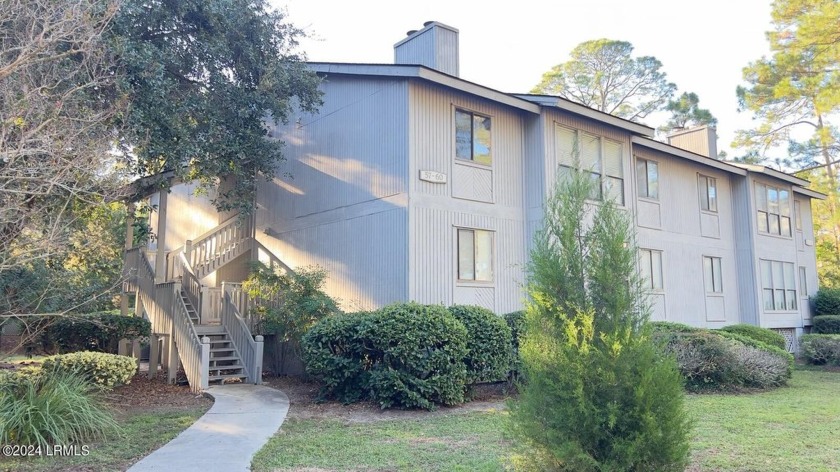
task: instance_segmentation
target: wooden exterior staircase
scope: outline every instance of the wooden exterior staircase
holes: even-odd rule
[[[136,293],[136,311],[151,321],[152,329],[152,353],[150,361],[150,375],[156,369],[159,355],[156,348],[159,339],[164,339],[166,366],[170,381],[174,381],[178,363],[182,366],[192,390],[198,392],[207,388],[211,382],[227,383],[232,380],[257,384],[261,383],[263,347],[262,336],[253,337],[243,316],[247,316],[248,302],[239,284],[223,284],[214,304],[205,299],[211,292],[201,284],[201,279],[221,268],[249,250],[258,250],[258,244],[253,237],[253,225],[248,221],[239,221],[235,216],[181,247],[166,254],[166,273],[163,281],[157,280],[145,247],[136,247],[126,251],[124,293]]]

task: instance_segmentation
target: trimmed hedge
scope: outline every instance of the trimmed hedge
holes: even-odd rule
[[[406,303],[390,305],[374,312],[332,317],[322,320],[305,334],[302,341],[303,356],[307,372],[325,383],[320,395],[346,402],[368,399],[378,402],[382,408],[396,406],[410,408],[417,407],[431,409],[437,404],[451,405],[463,402],[467,372],[464,362],[467,352],[467,329],[444,307]]]
[[[834,334],[808,334],[800,337],[800,345],[802,357],[810,364],[819,365],[840,365],[840,335]]]
[[[816,294],[812,298],[814,310],[816,316],[831,315],[840,315],[840,289],[836,288],[820,288]]]
[[[137,361],[131,357],[117,355],[105,353],[84,351],[52,356],[43,360],[42,367],[45,375],[49,376],[59,372],[71,372],[81,376],[103,389],[110,390],[117,386],[128,384],[137,371]]]
[[[467,354],[464,359],[467,372],[466,382],[468,385],[478,383],[504,381],[508,376],[511,360],[511,330],[504,319],[486,308],[475,306],[455,305],[448,308],[449,312],[464,325],[467,331]]]
[[[697,332],[703,330],[700,328],[696,328],[685,324],[661,321],[656,321],[647,323],[654,334],[659,333],[684,333]]]
[[[511,332],[511,359],[509,375],[509,379],[514,380],[519,379],[522,369],[522,364],[519,352],[519,348],[522,340],[521,337],[524,333],[526,329],[525,322],[525,311],[516,311],[504,315],[503,317]]]
[[[41,341],[42,347],[45,352],[56,353],[62,353],[82,351],[91,351],[116,353],[117,343],[120,339],[134,339],[151,335],[151,326],[149,321],[140,317],[126,316],[108,313],[96,313],[83,315],[69,315],[53,321],[45,319],[48,323]]]
[[[813,330],[815,334],[840,334],[840,315],[821,315],[813,317]]]
[[[784,336],[775,331],[769,329],[747,324],[736,324],[721,328],[721,331],[737,334],[763,343],[769,346],[774,346],[784,350],[786,347],[786,342]]]

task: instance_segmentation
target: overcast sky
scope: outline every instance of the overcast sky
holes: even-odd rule
[[[460,77],[505,92],[528,92],[552,66],[568,59],[568,53],[579,43],[592,39],[604,38],[628,41],[635,45],[635,55],[653,55],[661,61],[670,81],[676,83],[680,90],[698,93],[702,107],[707,108],[718,118],[718,148],[734,155],[729,147],[736,129],[750,127],[750,114],[737,112],[736,86],[742,82],[742,67],[768,53],[765,32],[770,29],[770,0],[709,0],[704,2],[673,0],[610,0],[552,1],[520,0],[512,2],[441,0],[392,1],[378,0],[271,0],[275,6],[286,9],[292,22],[313,36],[300,44],[311,61],[393,63],[393,44],[404,38],[408,30],[420,29],[425,21],[436,20],[460,30]]]

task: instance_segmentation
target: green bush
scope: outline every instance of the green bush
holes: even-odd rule
[[[519,380],[521,376],[522,365],[519,350],[521,342],[521,337],[525,330],[525,311],[516,311],[504,315],[504,318],[511,331],[511,361],[509,378],[512,380]]]
[[[815,313],[816,316],[831,315],[840,315],[840,288],[820,288],[816,294],[812,297],[812,301]]]
[[[814,334],[840,334],[840,315],[821,315],[813,317],[813,330]]]
[[[507,379],[511,360],[511,331],[504,319],[487,309],[476,306],[455,305],[448,308],[449,312],[464,325],[467,331],[467,354],[464,359],[467,371],[466,384],[503,381]]]
[[[70,372],[81,376],[103,389],[112,389],[117,386],[130,383],[137,370],[137,363],[135,358],[105,353],[84,351],[52,356],[43,360],[42,367],[45,373],[49,376],[59,372]]]
[[[761,342],[769,346],[774,346],[785,351],[786,348],[786,342],[784,336],[775,331],[769,329],[747,324],[736,324],[721,328],[721,331],[738,334]]]
[[[60,372],[49,375],[25,375],[0,372],[0,444],[39,445],[43,447],[53,444],[77,444],[108,437],[119,431],[119,427],[97,396],[99,390],[84,378],[69,372]]]
[[[464,401],[466,369],[463,361],[467,354],[467,332],[464,326],[443,307],[407,303],[390,305],[374,312],[328,318],[318,323],[304,335],[302,342],[303,357],[308,373],[323,381],[322,395],[344,401],[368,399],[378,402],[381,407],[433,408],[435,404],[451,405]]]
[[[808,334],[800,337],[800,347],[802,356],[809,364],[820,365],[840,365],[840,335],[832,334]]]
[[[117,343],[120,339],[134,339],[150,335],[151,326],[149,321],[140,317],[126,316],[108,313],[96,313],[83,315],[69,315],[53,320],[46,319],[47,323],[41,341],[43,352],[62,353],[81,351],[92,351],[116,353]]]
[[[701,330],[701,328],[696,328],[685,324],[661,321],[657,321],[655,322],[650,322],[649,325],[652,333],[683,333],[696,332]]]

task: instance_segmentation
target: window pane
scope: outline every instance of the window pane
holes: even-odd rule
[[[658,164],[652,161],[648,161],[647,169],[648,181],[649,197],[651,198],[658,199]]]
[[[576,135],[575,131],[567,128],[560,127],[556,127],[555,137],[556,141],[557,154],[558,164],[574,168],[575,156],[577,154]]]
[[[582,170],[595,172],[601,174],[600,151],[600,138],[596,136],[590,135],[585,133],[581,133],[581,150],[580,154],[581,168]]]
[[[774,292],[774,310],[785,310],[785,305],[786,307],[784,296],[785,298],[785,291],[781,289],[775,289]]]
[[[712,261],[712,257],[703,257],[703,261],[704,277],[705,288],[707,292],[714,292],[714,283]]]
[[[784,288],[783,264],[778,261],[772,261],[772,283],[773,288]]]
[[[790,205],[789,190],[779,190],[779,200],[780,214],[783,216],[790,216]]]
[[[777,214],[779,213],[779,202],[778,189],[771,187],[767,187],[768,208],[768,212],[772,214],[774,213]]]
[[[472,123],[471,114],[456,109],[455,115],[456,127],[456,157],[464,159],[472,159],[472,132],[471,125]]]
[[[769,234],[780,234],[780,223],[779,214],[768,213],[769,229]]]
[[[786,298],[787,310],[796,310],[797,308],[796,297],[796,292],[793,290],[788,290],[786,293]]]
[[[474,234],[472,230],[458,230],[458,278],[462,280],[475,280],[474,259],[475,252],[474,249]]]
[[[763,292],[764,309],[769,311],[774,309],[773,293],[773,289],[764,289]]]
[[[493,233],[488,231],[475,231],[475,280],[486,281],[493,281]]]
[[[717,204],[716,179],[712,178],[708,178],[708,194],[709,210],[714,212],[718,211]]]
[[[767,233],[769,229],[768,226],[768,216],[766,212],[762,211],[757,211],[757,221],[758,231],[761,232]]]
[[[605,181],[605,195],[607,199],[611,200],[620,205],[624,205],[624,198],[623,179],[612,177],[607,177]]]
[[[771,262],[767,260],[760,260],[760,267],[762,284],[762,288],[771,288],[773,287],[772,283]]]
[[[636,164],[636,171],[637,183],[638,195],[641,197],[648,197],[649,193],[647,183],[647,161],[642,159],[637,159]]]
[[[623,177],[622,152],[622,148],[620,144],[609,140],[603,140],[604,144],[604,173],[609,176],[619,178]]]
[[[780,226],[780,235],[791,236],[790,219],[789,217],[783,217],[785,216],[781,217]]]
[[[714,292],[719,293],[723,293],[722,284],[722,279],[721,258],[713,258],[712,261],[714,284]]]
[[[599,173],[589,173],[591,184],[591,190],[589,198],[593,200],[602,200],[601,185],[601,177]]]
[[[794,271],[794,267],[793,263],[783,263],[784,275],[784,288],[789,289],[794,289],[795,287]]]
[[[651,269],[651,250],[640,250],[640,275],[644,283],[647,288],[653,288]]]
[[[808,292],[807,285],[807,281],[806,268],[803,266],[799,266],[799,274],[800,284],[799,288],[801,296],[807,296]]]
[[[698,192],[699,196],[700,206],[702,210],[709,210],[708,190],[707,185],[707,177],[700,175],[702,176],[698,176]]]
[[[802,219],[800,202],[795,200],[794,205],[794,210],[795,226],[796,230],[801,231],[802,229]]]
[[[765,185],[756,184],[755,189],[756,206],[758,210],[767,212],[767,190]]]
[[[655,289],[663,289],[662,264],[662,253],[659,251],[651,251],[652,273],[652,287]]]
[[[488,165],[492,163],[491,155],[491,119],[488,117],[478,116],[474,116],[473,123],[473,161]]]

